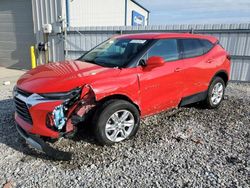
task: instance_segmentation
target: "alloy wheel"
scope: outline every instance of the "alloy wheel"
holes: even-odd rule
[[[215,105],[219,104],[221,101],[223,97],[224,89],[224,87],[222,83],[219,82],[215,84],[212,90],[211,99],[212,104]]]
[[[126,110],[119,110],[112,114],[107,121],[105,127],[105,133],[107,137],[110,141],[117,142],[119,142],[129,137],[134,128],[135,124],[135,119],[133,115],[130,111]]]

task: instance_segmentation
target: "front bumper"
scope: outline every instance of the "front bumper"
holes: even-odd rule
[[[53,148],[45,142],[39,137],[33,134],[30,134],[28,133],[17,124],[16,123],[16,128],[19,134],[25,139],[27,144],[28,144],[34,148],[45,153],[48,156],[56,160],[62,160],[66,161],[71,160],[72,156],[73,155],[69,152],[60,151],[56,149]]]
[[[15,104],[16,109],[15,116],[15,120],[18,125],[28,133],[51,138],[55,139],[63,136],[70,135],[75,132],[77,124],[85,119],[85,115],[95,106],[95,98],[94,94],[92,90],[88,85],[82,89],[82,94],[74,98],[74,97],[69,100],[58,99],[50,98],[49,99],[44,97],[39,94],[27,92],[16,87],[13,90],[13,96]],[[65,105],[66,114],[60,114],[62,113],[54,110],[63,105]],[[79,96],[81,96],[81,100],[79,100]],[[66,121],[60,121],[64,119]]]
[[[27,132],[32,134],[36,134],[42,136],[53,138],[58,138],[60,137],[60,133],[51,129],[49,129],[46,125],[46,117],[47,113],[51,111],[52,107],[48,106],[46,107],[49,109],[44,109],[40,105],[32,107],[29,109],[33,122],[33,124],[31,124],[26,121],[16,112],[15,113],[15,122],[23,129]],[[43,105],[42,103],[41,105]]]
[[[22,127],[25,131],[30,133],[52,138],[59,138],[60,136],[59,132],[51,129],[47,127],[46,122],[47,117],[48,113],[52,112],[56,106],[60,105],[63,101],[61,100],[47,100],[43,98],[37,94],[26,94],[24,91],[20,90],[14,94],[13,95],[16,110],[15,115],[15,119],[16,123]]]

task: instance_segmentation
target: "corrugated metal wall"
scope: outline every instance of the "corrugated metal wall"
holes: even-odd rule
[[[33,25],[31,5],[31,1],[23,0],[1,0],[0,3],[0,66],[3,66],[11,68],[27,69],[31,68],[29,50],[30,52],[30,46],[35,44],[35,38],[33,30]]]
[[[198,24],[200,25],[168,25],[154,26],[132,27],[92,27],[70,28],[68,29],[67,40],[67,48],[65,49],[68,53],[67,59],[75,59],[79,57],[85,51],[89,50],[101,42],[105,40],[114,35],[121,34],[129,33],[150,32],[189,32],[192,28],[195,33],[207,34],[215,36],[219,39],[221,43],[225,48],[233,57],[232,62],[231,76],[231,80],[250,81],[250,24],[202,24],[204,25]]]
[[[63,12],[65,9],[65,1],[57,0],[32,0],[32,10],[33,14],[34,30],[36,37],[37,44],[44,41],[42,29],[44,24],[52,24],[52,26],[57,26],[55,25],[60,24],[60,17],[65,19],[65,12]],[[59,34],[51,34],[49,37],[49,61],[54,61],[63,60],[64,58],[64,38],[63,33]]]

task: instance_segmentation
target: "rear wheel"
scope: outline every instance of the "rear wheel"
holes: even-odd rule
[[[225,84],[224,80],[220,77],[215,77],[211,83],[208,90],[208,94],[206,99],[205,102],[206,107],[211,108],[217,108],[219,106],[223,99],[225,90]]]
[[[134,135],[135,135],[139,127],[140,119],[140,117],[138,109],[132,104],[126,101],[122,100],[113,100],[105,103],[97,110],[96,114],[94,117],[94,122],[95,128],[94,132],[99,143],[103,145],[110,145],[130,138]]]

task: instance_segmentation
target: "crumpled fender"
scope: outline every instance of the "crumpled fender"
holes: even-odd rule
[[[68,120],[66,126],[66,132],[70,132],[73,128],[74,124],[77,122],[83,121],[85,117],[84,117],[90,110],[96,106],[97,102],[98,102],[107,97],[113,96],[116,95],[121,95],[126,97],[135,103],[138,107],[140,103],[139,97],[140,95],[139,83],[137,74],[128,74],[128,76],[121,76],[116,78],[112,77],[110,78],[106,78],[102,80],[99,80],[90,84],[87,84],[83,86],[81,95],[80,100],[71,107],[68,112]],[[71,117],[74,116],[73,118]]]
[[[95,101],[99,101],[107,97],[114,95],[121,95],[125,96],[135,103],[136,105],[140,106],[140,90],[138,76],[137,74],[132,74],[134,75],[129,74],[131,75],[123,76],[125,75],[115,78],[107,78],[91,84],[90,86],[93,91],[95,95]]]

